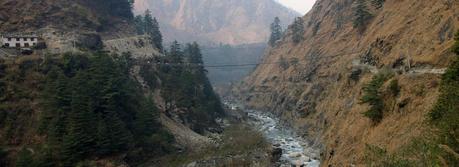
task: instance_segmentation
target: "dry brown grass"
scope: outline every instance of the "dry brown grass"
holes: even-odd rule
[[[313,26],[320,21],[320,28],[317,35],[312,35],[312,28],[308,28],[305,34],[305,41],[296,46],[291,43],[288,36],[279,46],[268,51],[263,60],[265,62],[276,62],[281,57],[287,60],[298,58],[301,63],[298,67],[283,70],[277,65],[267,64],[261,65],[245,80],[245,84],[234,90],[241,92],[241,99],[246,100],[249,105],[262,109],[271,109],[278,113],[300,132],[307,134],[312,138],[320,137],[325,146],[322,166],[346,166],[350,164],[363,165],[363,157],[366,144],[376,145],[387,148],[388,152],[393,152],[415,137],[419,136],[425,127],[424,120],[438,96],[439,75],[427,74],[403,74],[397,77],[401,88],[400,95],[394,100],[398,104],[404,100],[408,103],[399,109],[396,104],[394,111],[399,112],[385,112],[383,121],[376,126],[371,126],[371,122],[361,114],[369,106],[357,104],[362,94],[361,89],[364,83],[368,83],[372,75],[365,70],[358,81],[350,81],[348,77],[354,67],[352,61],[357,60],[371,48],[371,56],[377,60],[377,67],[391,67],[396,60],[404,56],[406,65],[410,61],[412,66],[423,67],[441,68],[445,67],[453,57],[449,49],[453,43],[453,39],[448,34],[454,33],[459,26],[459,20],[453,18],[459,14],[459,2],[453,1],[410,0],[401,1],[388,0],[382,9],[377,11],[366,32],[360,35],[353,29],[351,24],[352,4],[345,5],[344,1],[320,0],[312,11],[304,17],[305,22]],[[300,117],[296,109],[304,107],[304,103],[299,103],[303,99],[310,100],[308,104],[315,103],[312,108],[317,112],[312,112],[305,118]],[[291,93],[301,88],[305,96],[297,97]],[[342,27],[337,28],[336,20],[344,20]],[[294,82],[289,78],[301,78]],[[445,37],[444,41],[440,40],[440,36]],[[270,79],[275,76],[275,80]]]
[[[222,141],[219,146],[206,148],[207,149],[196,152],[188,152],[176,155],[172,155],[164,157],[159,160],[159,164],[151,164],[154,166],[161,166],[161,164],[169,166],[181,166],[193,162],[202,162],[200,161],[211,162],[211,160],[217,160],[219,166],[233,167],[265,166],[269,163],[269,158],[264,154],[269,152],[270,146],[263,137],[262,134],[244,125],[233,125],[225,129],[225,130],[221,136]],[[260,163],[258,164],[253,164],[254,156],[257,155],[262,155],[263,159],[254,162]]]

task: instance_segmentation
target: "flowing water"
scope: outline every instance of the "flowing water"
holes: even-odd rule
[[[291,129],[282,126],[277,119],[270,115],[266,112],[262,112],[253,110],[243,109],[244,112],[246,112],[249,118],[249,124],[252,124],[255,129],[261,131],[266,139],[275,146],[282,149],[282,155],[279,163],[281,167],[285,167],[294,165],[298,166],[313,167],[318,167],[320,164],[319,160],[315,159],[318,155],[317,156],[317,151],[310,147],[308,145],[302,138],[297,136]],[[233,104],[227,103],[229,107],[234,110],[242,108]]]

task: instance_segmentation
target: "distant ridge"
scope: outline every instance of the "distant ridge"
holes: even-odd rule
[[[135,7],[135,13],[142,14],[147,8],[151,11],[153,16],[157,17],[161,25],[162,31],[165,37],[165,41],[179,40],[185,42],[194,41],[198,41],[205,44],[219,44],[219,43],[236,45],[240,44],[261,43],[266,42],[269,35],[269,25],[276,16],[280,18],[285,27],[292,22],[294,18],[300,16],[299,13],[280,4],[273,0],[174,0],[136,0]]]

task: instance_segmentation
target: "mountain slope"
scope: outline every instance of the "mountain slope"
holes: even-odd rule
[[[32,0],[2,0],[0,3],[0,31],[5,32],[35,32],[39,29],[48,28],[52,28],[61,30],[74,31],[78,29],[81,31],[88,30],[102,32],[110,32],[125,33],[133,30],[132,27],[127,24],[132,18],[132,13],[130,9],[130,6],[127,1],[112,1],[108,4],[106,1],[96,0],[92,1],[82,0],[69,1],[63,0],[42,0],[38,1]]]
[[[394,152],[413,139],[421,135],[426,127],[424,121],[438,95],[438,84],[445,67],[454,59],[454,54],[449,50],[453,43],[453,34],[459,27],[459,1],[406,0],[405,1],[391,0],[381,1],[381,6],[369,0],[319,0],[310,13],[303,17],[305,24],[304,40],[297,44],[293,44],[291,29],[279,44],[270,50],[263,60],[265,64],[260,65],[235,91],[239,93],[239,98],[250,106],[261,109],[268,109],[281,116],[286,123],[291,125],[311,140],[311,145],[322,148],[323,152],[323,166],[331,165],[335,166],[364,165],[366,145],[375,145],[386,149],[390,152]],[[392,77],[383,83],[380,89],[384,104],[382,120],[376,124],[362,114],[369,109],[369,105],[360,103],[365,92],[361,90],[372,80],[373,76],[381,75],[386,72],[391,73]],[[371,15],[362,27],[354,28],[353,23],[358,2],[362,2]],[[396,95],[390,95],[388,90],[390,80],[397,80],[401,91]]]
[[[136,32],[129,23],[133,23],[131,8],[128,0],[78,0],[74,1],[60,0],[6,0],[0,2],[0,31],[7,33],[37,33],[47,45],[43,48],[33,48],[31,55],[21,55],[18,48],[0,48],[12,53],[10,55],[0,55],[0,166],[136,166],[150,159],[179,152],[200,150],[197,145],[204,148],[215,143],[202,134],[222,131],[216,119],[224,116],[222,105],[214,92],[203,68],[180,67],[164,65],[180,58],[183,63],[193,60],[195,64],[202,64],[199,45],[176,46],[174,52],[178,55],[165,55],[152,45],[150,38],[143,36],[130,36]]]
[[[151,11],[153,16],[158,18],[161,26],[161,30],[166,38],[166,41],[171,41],[175,39],[186,42],[197,41],[204,44],[216,44],[220,43],[229,44],[239,44],[262,43],[266,42],[269,35],[269,24],[273,21],[274,17],[278,16],[284,24],[288,24],[299,14],[271,0],[194,0],[135,0],[135,7],[136,13],[142,14],[147,8]]]

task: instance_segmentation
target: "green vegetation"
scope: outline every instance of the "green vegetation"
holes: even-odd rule
[[[145,34],[145,29],[144,16],[140,15],[136,15],[134,18],[134,21],[137,34],[141,35],[144,34]]]
[[[410,164],[410,162],[406,160],[400,158],[394,155],[389,154],[386,150],[377,146],[370,145],[366,145],[366,153],[364,158],[366,161],[367,166],[376,167],[408,167]]]
[[[459,55],[459,30],[456,34],[454,39],[456,40],[456,41],[452,48],[452,51],[458,55]]]
[[[161,35],[159,24],[156,18],[152,17],[150,10],[146,10],[144,16],[138,15],[134,18],[135,25],[137,33],[137,34],[141,35],[145,34],[149,36],[152,43],[154,47],[161,51],[163,50],[163,47],[162,42],[163,44],[162,33]]]
[[[270,37],[269,42],[268,42],[270,46],[274,46],[278,40],[280,40],[282,38],[283,34],[282,25],[281,27],[280,19],[277,17],[275,17],[274,21],[271,25],[270,27],[271,33]]]
[[[356,5],[354,9],[354,19],[353,24],[354,28],[360,29],[358,30],[362,32],[364,31],[369,20],[373,17],[371,13],[369,12],[367,7],[366,5],[366,1],[364,0],[357,0],[356,3]]]
[[[385,2],[385,0],[371,0],[372,5],[377,9],[378,9],[382,8]]]
[[[182,45],[175,41],[171,45],[166,57],[159,58],[158,62],[163,62],[163,64],[159,66],[160,72],[159,77],[164,84],[161,92],[166,103],[166,109],[169,113],[175,108],[182,108],[187,110],[187,113],[184,113],[183,118],[186,118],[188,122],[191,122],[191,129],[195,130],[196,132],[201,133],[205,131],[207,127],[212,127],[215,125],[214,118],[218,117],[223,115],[223,111],[222,106],[218,97],[214,92],[212,87],[206,75],[206,71],[203,66],[202,55],[198,43],[186,44],[185,49],[181,49]]]
[[[126,161],[131,164],[139,163],[146,158],[160,156],[171,151],[173,137],[165,131],[158,121],[159,113],[150,97],[145,95],[139,84],[131,78],[129,71],[133,63],[128,53],[121,56],[102,53],[94,53],[92,54],[70,54],[49,56],[43,61],[37,56],[25,56],[14,60],[0,61],[0,88],[3,92],[0,96],[0,144],[10,149],[1,153],[0,157],[2,166],[12,166],[24,164],[28,166],[71,166],[79,162],[99,158],[111,157],[127,153]],[[17,147],[23,148],[19,154],[15,154]],[[32,159],[27,155],[32,152]]]
[[[283,70],[285,70],[289,68],[290,66],[289,62],[282,56],[279,58],[279,60],[278,64],[279,62],[279,67]]]
[[[442,82],[440,88],[440,94],[439,98],[430,113],[430,121],[433,126],[438,129],[439,140],[439,144],[449,152],[452,154],[456,154],[456,157],[449,155],[443,155],[446,157],[442,157],[450,164],[455,164],[451,166],[459,166],[459,157],[457,157],[459,150],[459,58],[456,58],[442,78]]]
[[[53,155],[59,157],[69,165],[91,157],[107,156],[132,150],[151,139],[153,135],[163,130],[157,120],[158,113],[152,100],[144,97],[136,82],[129,77],[129,55],[117,56],[111,56],[100,53],[92,55],[78,55],[66,54],[61,62],[49,60],[45,70],[46,76],[43,93],[43,105],[45,110],[41,119],[41,129],[48,137],[48,141],[56,150],[60,150],[61,155]],[[152,144],[156,153],[168,152]]]
[[[430,166],[436,167],[439,166],[459,166],[459,81],[459,57],[456,57],[456,60],[451,64],[446,72],[442,77],[442,81],[440,87],[440,95],[437,101],[428,116],[428,122],[432,127],[432,129],[427,129],[422,136],[413,140],[408,145],[401,147],[396,153],[389,153],[382,148],[374,146],[367,146],[366,158],[368,166],[383,167],[407,167]],[[458,50],[455,50],[459,43],[459,33],[456,37],[456,44],[453,48],[453,52]]]
[[[92,8],[93,6],[98,12],[107,14],[112,16],[124,18],[132,19],[133,17],[132,9],[134,1],[135,0],[112,0],[108,1],[104,0],[93,0],[85,2],[88,3]]]
[[[377,74],[373,77],[370,83],[366,84],[363,88],[364,95],[361,99],[361,103],[364,104],[368,104],[370,105],[370,109],[362,114],[365,116],[371,119],[373,123],[379,123],[383,118],[383,112],[385,107],[384,104],[384,100],[382,96],[382,93],[380,89],[387,80],[393,77],[393,72],[389,70],[382,70]]]
[[[394,153],[390,153],[385,149],[377,146],[371,145],[367,145],[364,158],[366,162],[367,166],[376,167],[417,167],[421,166],[426,167],[446,166],[441,161],[438,156],[441,151],[434,143],[428,140],[424,139],[417,138],[415,139],[407,145],[402,147],[401,149]]]
[[[397,79],[393,79],[389,84],[389,88],[388,86],[390,93],[391,91],[391,95],[396,96],[398,96],[400,92],[400,88],[401,89],[398,83],[398,80]]]
[[[33,162],[33,160],[32,153],[28,150],[24,148],[18,153],[18,156],[16,164],[17,167],[26,167],[30,166]]]
[[[264,153],[268,152],[270,148],[270,144],[266,140],[260,132],[254,130],[246,125],[232,125],[224,130],[221,137],[222,141],[221,145],[217,147],[210,147],[200,151],[196,152],[188,153],[180,155],[172,155],[168,157],[163,160],[162,164],[173,167],[176,166],[181,166],[188,163],[195,161],[203,160],[211,158],[228,157],[239,155],[243,155],[242,158],[237,159],[236,162],[232,161],[233,164],[228,166],[249,166],[253,163],[251,159],[253,153]],[[256,158],[261,161],[260,157]],[[219,164],[222,165],[227,165],[225,164]]]
[[[293,42],[296,44],[300,42],[304,39],[304,22],[302,18],[300,17],[296,17],[294,21],[292,27],[293,36],[292,37]]]

